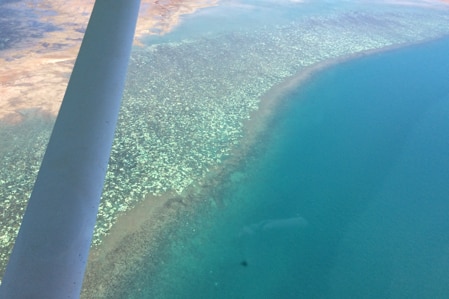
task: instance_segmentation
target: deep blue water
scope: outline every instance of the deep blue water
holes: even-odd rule
[[[164,266],[156,272],[139,274],[136,279],[141,287],[132,291],[128,298],[449,298],[449,55],[449,39],[361,58],[335,66],[318,74],[288,96],[263,139],[263,145],[248,158],[249,162],[233,174],[215,199],[224,204],[197,216],[196,220],[180,228],[166,257]]]

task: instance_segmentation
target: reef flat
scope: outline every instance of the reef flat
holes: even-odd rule
[[[449,33],[449,17],[445,9],[404,9],[369,11],[360,10],[337,11],[311,17],[303,16],[287,24],[261,27],[256,29],[225,32],[172,42],[153,44],[134,50],[130,62],[126,87],[93,241],[93,246],[99,246],[119,217],[129,213],[145,199],[174,198],[184,206],[188,206],[191,196],[204,187],[202,183],[235,156],[242,156],[245,152],[241,142],[248,137],[245,130],[257,112],[264,94],[277,85],[320,62],[346,57],[367,51],[410,44],[440,37]],[[0,268],[2,273],[14,241],[38,168],[50,130],[50,124],[37,131],[34,123],[42,116],[33,114],[21,126],[20,130],[13,126],[0,126],[2,140],[14,140],[7,136],[24,136],[25,143],[16,142],[1,148],[0,185]],[[103,290],[101,294],[93,288],[83,296],[92,298],[111,297],[107,292],[120,283],[120,279],[109,280],[105,274],[89,270],[87,288],[95,285]],[[123,264],[124,269],[134,261],[130,256],[118,255],[118,250],[112,263]],[[142,240],[135,239],[128,245],[137,257],[140,253]],[[115,271],[112,275],[126,275],[126,271]]]
[[[247,129],[258,116],[261,99],[271,100],[265,96],[269,90],[287,80],[304,73],[319,63],[353,56],[367,51],[399,46],[439,37],[448,33],[444,26],[449,20],[444,14],[434,11],[439,18],[429,18],[426,14],[411,11],[406,13],[388,12],[377,13],[355,12],[302,19],[283,26],[262,28],[249,32],[234,32],[171,43],[155,44],[134,53],[129,72],[129,79],[107,181],[96,233],[97,240],[101,240],[102,233],[107,234],[115,220],[116,211],[122,209],[126,215],[121,217],[137,218],[130,206],[136,205],[135,212],[145,208],[136,202],[139,197],[155,205],[158,197],[171,192],[171,202],[148,213],[142,227],[133,235],[126,236],[116,249],[101,245],[95,256],[90,262],[85,282],[83,298],[120,298],[122,288],[130,283],[128,275],[143,265],[141,260],[151,260],[151,267],[163,263],[164,243],[177,241],[171,239],[171,230],[179,226],[189,225],[185,217],[208,205],[220,205],[219,198],[206,194],[220,183],[222,173],[217,169],[229,167],[237,160],[245,158],[247,140],[257,140]],[[128,225],[129,219],[117,225]],[[113,186],[122,186],[118,192]],[[192,226],[192,231],[202,228]]]
[[[259,106],[261,97],[271,88],[315,63],[366,51],[431,39],[448,33],[443,25],[449,23],[449,17],[436,13],[439,18],[430,18],[423,13],[409,14],[385,13],[374,15],[361,12],[349,12],[342,15],[305,19],[275,28],[263,28],[255,32],[235,32],[176,43],[157,44],[135,51],[131,59],[128,80],[105,187],[94,244],[98,244],[101,235],[106,234],[119,211],[124,211],[149,194],[157,196],[170,191],[182,196],[184,191],[206,176],[210,170],[225,161],[238,146],[243,136],[244,123]]]

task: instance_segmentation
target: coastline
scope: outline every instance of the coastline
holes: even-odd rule
[[[39,33],[39,37],[29,37],[25,38],[12,48],[0,49],[0,96],[0,121],[13,124],[23,121],[25,117],[21,112],[31,109],[38,110],[45,114],[56,116],[58,112],[88,22],[94,1],[90,0],[78,0],[63,4],[53,0],[45,0],[38,3],[31,2],[3,4],[6,8],[19,12],[25,9],[28,18],[42,26],[51,28]],[[180,24],[182,16],[194,13],[199,9],[216,6],[218,0],[195,0],[183,1],[177,0],[152,3],[150,0],[143,0],[136,29],[134,43],[135,47],[141,47],[143,38],[150,35],[163,35],[171,31]],[[26,31],[26,26],[19,28],[17,34],[22,34],[20,30]]]
[[[3,166],[0,172],[0,193],[4,199],[0,204],[0,221],[1,227],[0,244],[3,249],[0,253],[0,283],[19,228],[22,216],[39,168],[52,127],[60,106],[87,23],[94,0],[77,0],[73,3],[62,5],[52,0],[46,0],[38,3],[25,1],[18,3],[13,2],[0,5],[11,11],[8,17],[14,18],[14,13],[18,14],[22,19],[17,28],[13,27],[17,34],[28,31],[27,22],[36,22],[37,29],[44,29],[30,37],[29,33],[11,45],[0,43],[0,73],[0,135],[4,137],[2,156]],[[215,0],[165,1],[154,7],[149,7],[150,0],[143,0],[139,19],[134,48],[141,49],[140,38],[153,34],[165,34],[177,26],[182,20],[183,15],[194,13],[199,9],[217,5]],[[154,33],[149,29],[162,23],[164,29]]]
[[[260,149],[260,141],[277,111],[289,93],[297,89],[322,72],[336,65],[366,56],[379,54],[429,42],[436,39],[431,39],[420,42],[390,46],[380,49],[369,50],[342,57],[321,61],[302,70],[273,87],[260,98],[259,109],[253,112],[250,119],[244,122],[244,134],[239,145],[233,150],[229,158],[211,172],[207,178],[191,187],[182,195],[168,193],[161,196],[149,196],[127,212],[121,215],[101,244],[91,250],[83,286],[82,298],[120,298],[124,295],[119,291],[132,284],[134,274],[143,268],[150,273],[158,267],[163,265],[165,250],[171,240],[167,236],[177,228],[185,226],[188,222],[189,217],[195,217],[209,208],[222,208],[226,205],[220,202],[215,195],[220,185],[231,180],[230,176],[244,163],[249,153],[256,148]]]
[[[281,100],[290,90],[305,82],[321,70],[337,63],[343,62],[345,57],[349,60],[361,55],[368,55],[369,51],[365,51],[336,59],[328,59],[304,68],[297,73],[298,77],[291,76],[286,79],[282,77],[282,82],[274,85],[260,99],[257,110],[252,112],[249,121],[243,120],[243,137],[239,137],[240,143],[233,147],[222,163],[213,164],[205,177],[184,190],[181,194],[167,193],[156,196],[149,195],[142,201],[139,197],[140,193],[136,192],[136,200],[141,201],[129,206],[130,210],[118,213],[118,223],[114,224],[111,233],[104,238],[104,243],[93,247],[92,252],[92,260],[96,262],[93,267],[95,273],[89,272],[86,276],[86,288],[89,284],[99,289],[98,293],[112,292],[117,289],[112,283],[119,285],[119,280],[110,279],[101,284],[105,273],[123,276],[122,283],[131,277],[134,270],[141,267],[143,257],[157,254],[158,260],[163,254],[165,244],[169,242],[166,237],[171,231],[184,224],[185,219],[193,217],[198,213],[197,208],[209,205],[224,205],[218,201],[210,201],[206,195],[214,192],[215,187],[220,185],[241,163],[245,163],[245,159],[266,130],[270,120],[275,115]],[[120,203],[121,197],[132,198],[130,196],[120,189],[123,193],[108,198],[108,204]],[[64,64],[69,62],[65,57],[57,58],[48,57],[48,64]],[[117,211],[117,206],[109,210],[105,209],[102,213],[109,216]],[[389,47],[370,51],[381,52]],[[114,191],[117,185],[111,185],[109,189]],[[129,261],[132,255],[136,260]],[[126,150],[131,151],[135,149],[130,147]],[[174,50],[169,46],[167,50]]]

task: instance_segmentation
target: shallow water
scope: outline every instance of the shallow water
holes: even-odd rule
[[[449,239],[447,235],[449,220],[446,216],[449,211],[449,144],[445,134],[449,129],[449,59],[444,55],[449,49],[449,39],[355,60],[331,68],[317,75],[287,97],[269,132],[261,142],[262,146],[253,152],[245,166],[233,173],[219,192],[222,205],[188,223],[176,233],[164,264],[155,272],[138,274],[127,298],[441,298],[449,296]]]
[[[283,126],[298,126],[282,113],[251,154],[214,192],[204,198],[204,205],[196,206],[197,187],[218,169],[226,173],[228,164],[245,157],[246,148],[240,144],[247,119],[256,114],[261,97],[273,87],[315,63],[367,50],[420,41],[447,33],[449,19],[444,11],[384,6],[359,6],[353,3],[337,4],[266,0],[262,1],[224,1],[217,7],[202,10],[193,16],[186,16],[178,28],[165,36],[148,40],[147,47],[135,48],[131,58],[128,80],[93,242],[99,252],[113,253],[105,259],[106,268],[92,264],[98,275],[86,276],[95,298],[105,290],[114,294],[119,293],[114,286],[123,283],[119,276],[129,276],[119,266],[128,267],[149,253],[134,249],[148,247],[156,261],[148,260],[157,273],[141,271],[129,286],[129,296],[140,298],[140,292],[156,297],[208,296],[263,296],[282,292],[268,286],[275,285],[287,292],[297,277],[285,278],[281,270],[266,287],[253,288],[257,281],[264,281],[264,275],[286,263],[294,264],[289,250],[308,250],[304,256],[308,257],[311,249],[302,245],[310,241],[308,233],[314,227],[314,207],[302,202],[296,206],[292,198],[310,198],[310,202],[332,201],[332,188],[356,175],[356,170],[346,169],[346,161],[334,169],[348,172],[348,179],[338,177],[340,182],[320,182],[330,186],[315,194],[320,176],[306,168],[312,179],[287,175],[297,164],[274,157],[291,153],[284,152],[290,138]],[[0,237],[0,275],[6,263],[54,121],[40,108],[14,109],[23,121],[22,125],[0,123],[2,168],[0,172]],[[334,156],[324,156],[323,162],[315,162],[316,147],[332,148],[344,141],[316,138],[308,127],[323,123],[328,117],[325,107],[334,107],[325,101],[311,102],[317,104],[299,112],[302,133],[316,141],[315,148],[302,148],[292,155],[315,154],[304,165],[310,168],[331,162]],[[135,214],[135,205],[152,206],[151,200],[160,200],[155,206],[166,205],[180,214],[197,207],[195,213],[163,222],[167,214],[157,215],[140,213],[142,223],[151,218],[158,225],[146,227],[150,235],[167,232],[160,228],[169,222],[168,234],[160,237],[156,243],[153,238],[138,240],[141,236],[133,231],[137,224],[128,225]],[[111,233],[111,227],[127,233],[127,248],[101,244],[106,236],[119,242],[120,237]],[[302,187],[292,191],[289,186],[300,182]],[[270,256],[287,256],[281,261],[273,261]],[[291,292],[299,292],[304,289],[304,282]],[[267,170],[286,175],[267,176]],[[366,142],[365,148],[377,143],[378,139]],[[342,207],[342,217],[353,212]],[[217,270],[217,256],[221,256],[220,265],[224,269]],[[289,245],[271,248],[265,243]],[[119,217],[126,218],[121,224],[114,225]],[[285,209],[275,205],[281,199]],[[318,281],[311,275],[308,284]],[[30,90],[42,85],[32,83]],[[157,246],[165,252],[154,253]],[[250,137],[258,136],[258,127]],[[258,120],[247,126],[257,127]],[[362,188],[366,182],[358,177]],[[299,277],[310,277],[304,271]],[[151,279],[142,278],[151,274]]]

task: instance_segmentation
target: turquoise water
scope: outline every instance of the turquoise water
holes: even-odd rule
[[[354,5],[350,3],[340,3],[336,4],[316,2],[312,3],[302,3],[300,10],[297,3],[286,1],[260,1],[248,0],[241,3],[230,0],[220,1],[220,5],[201,9],[194,14],[188,14],[183,16],[182,21],[182,26],[175,27],[173,31],[163,35],[155,35],[149,36],[144,39],[146,44],[161,44],[167,42],[181,42],[186,39],[195,40],[199,37],[210,37],[231,32],[236,33],[248,32],[251,33],[261,28],[278,27],[299,20],[303,17],[319,16],[321,17],[334,14],[338,11],[346,9]]]
[[[188,222],[175,235],[163,263],[158,265],[156,270],[137,274],[128,293],[128,298],[447,298],[449,293],[449,140],[446,135],[449,130],[449,66],[449,38],[434,42],[350,61],[321,72],[287,97],[269,131],[244,165],[233,173],[227,182],[211,196],[223,204],[199,212],[195,220]]]

